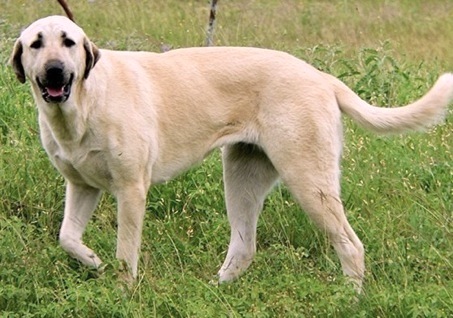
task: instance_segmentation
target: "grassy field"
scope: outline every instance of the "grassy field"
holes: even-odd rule
[[[58,232],[62,217],[64,194],[64,180],[51,165],[40,145],[36,111],[27,85],[20,85],[6,64],[14,41],[22,28],[39,17],[62,12],[56,1],[0,0],[0,317],[445,317],[453,315],[453,120],[451,111],[446,122],[425,134],[416,133],[405,136],[380,137],[367,133],[345,118],[345,145],[343,159],[342,195],[351,224],[365,245],[367,269],[364,294],[354,301],[354,295],[343,279],[338,260],[322,233],[316,230],[294,202],[284,186],[279,186],[268,198],[258,226],[258,254],[250,269],[236,283],[215,285],[215,275],[225,255],[229,237],[229,229],[224,207],[220,155],[215,153],[201,166],[164,185],[153,188],[149,193],[138,281],[132,290],[125,292],[117,278],[115,201],[108,195],[104,196],[86,233],[85,240],[108,264],[105,273],[100,275],[71,259],[58,245]],[[449,0],[349,1],[309,0],[299,1],[255,0],[220,0],[215,38],[215,45],[254,46],[285,50],[339,77],[363,97],[375,104],[390,105],[405,104],[421,96],[442,72],[453,70],[453,3]],[[69,1],[76,19],[93,41],[102,47],[159,51],[161,46],[182,47],[203,45],[210,1],[157,0],[153,1]]]

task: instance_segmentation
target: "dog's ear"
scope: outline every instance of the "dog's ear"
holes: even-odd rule
[[[86,38],[84,40],[84,47],[86,55],[86,62],[84,75],[84,79],[87,79],[91,70],[95,65],[99,59],[100,57],[100,52],[98,48],[91,41]]]
[[[22,44],[18,38],[15,43],[9,62],[9,63],[12,67],[15,73],[17,78],[21,83],[25,83],[26,80],[24,68],[23,67],[21,57],[22,59],[23,48]]]

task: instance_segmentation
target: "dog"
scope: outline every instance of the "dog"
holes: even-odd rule
[[[279,179],[283,182],[316,226],[326,233],[338,256],[344,273],[360,291],[365,271],[363,245],[348,222],[340,197],[340,159],[342,148],[342,113],[351,117],[360,125],[377,133],[400,133],[428,128],[443,119],[453,98],[453,74],[447,73],[441,76],[425,96],[410,105],[392,108],[375,107],[364,101],[338,79],[316,69],[305,62],[287,53],[265,49],[237,47],[185,48],[162,53],[102,50],[90,41],[82,29],[64,16],[51,16],[36,21],[24,30],[15,42],[10,62],[18,80],[23,84],[28,78],[38,110],[41,141],[51,161],[66,180],[65,209],[59,236],[61,247],[81,263],[100,268],[103,261],[82,241],[82,235],[103,191],[111,192],[118,202],[117,259],[127,266],[127,279],[136,279],[147,192],[150,186],[166,181],[201,161],[215,148],[222,147],[222,156],[226,207],[231,233],[227,256],[218,273],[219,282],[234,280],[249,267],[256,252],[256,227],[265,197]]]

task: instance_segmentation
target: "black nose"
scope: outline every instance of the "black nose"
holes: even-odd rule
[[[47,85],[52,87],[53,86],[58,87],[56,86],[61,86],[64,80],[64,65],[61,61],[57,60],[51,60],[45,65],[46,77]]]

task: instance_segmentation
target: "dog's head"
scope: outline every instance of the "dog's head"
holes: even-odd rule
[[[36,21],[24,30],[16,41],[13,50],[10,61],[18,79],[23,84],[27,77],[31,82],[35,91],[40,93],[44,101],[48,103],[63,103],[70,97],[73,84],[88,78],[90,72],[100,57],[99,51],[95,45],[88,39],[83,30],[66,17],[60,16],[51,16]]]

